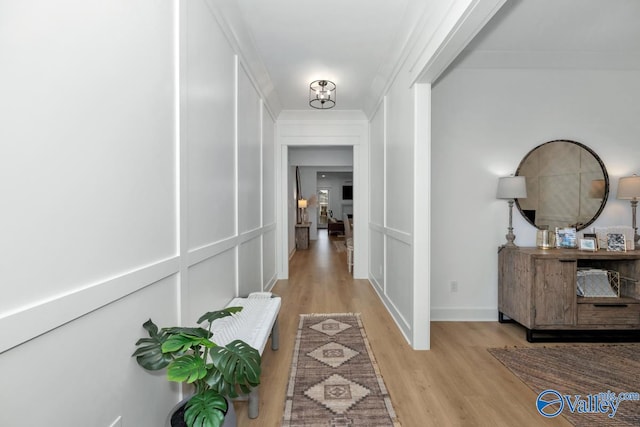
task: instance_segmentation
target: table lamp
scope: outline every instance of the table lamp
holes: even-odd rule
[[[516,236],[513,234],[512,219],[512,210],[515,198],[527,198],[526,183],[525,176],[510,176],[499,178],[497,192],[497,199],[504,199],[508,200],[509,208],[509,223],[508,232],[506,235],[507,243],[503,246],[508,247],[517,247],[514,242]]]
[[[307,221],[306,215],[307,201],[306,199],[298,199],[297,204],[298,202],[298,207],[300,210],[300,222],[302,223],[306,223]]]
[[[639,237],[637,230],[636,219],[636,210],[638,202],[640,198],[640,177],[635,174],[629,177],[621,177],[618,184],[617,199],[630,200],[632,211],[632,226],[634,230],[634,247],[637,248]]]

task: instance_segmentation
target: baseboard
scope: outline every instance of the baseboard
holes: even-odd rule
[[[497,321],[498,317],[498,313],[497,308],[484,308],[450,307],[431,307],[431,321]]]

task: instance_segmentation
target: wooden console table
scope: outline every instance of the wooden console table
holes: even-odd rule
[[[295,235],[296,249],[301,250],[308,249],[309,245],[309,230],[311,223],[303,223],[295,225]]]
[[[556,331],[626,331],[635,334],[640,330],[640,250],[624,252],[613,252],[602,250],[593,252],[570,249],[500,248],[499,253],[498,304],[500,322],[505,322],[505,316],[523,325],[527,330],[527,341],[534,341],[536,333]],[[577,296],[576,288],[577,276],[577,269],[583,267],[617,271],[620,276],[620,297],[607,297],[593,298]]]

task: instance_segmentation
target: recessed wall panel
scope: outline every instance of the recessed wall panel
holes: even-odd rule
[[[0,354],[0,373],[3,385],[0,394],[3,404],[0,422],[3,426],[109,426],[118,414],[132,425],[147,427],[164,425],[167,412],[156,408],[171,408],[178,400],[177,388],[169,387],[165,375],[152,373],[141,368],[131,356],[135,348],[135,341],[148,335],[141,325],[151,318],[159,327],[178,325],[176,300],[177,292],[177,275],[162,280],[10,350]],[[33,396],[35,383],[40,397],[35,408],[33,399],[25,396]]]
[[[378,291],[382,292],[384,288],[384,236],[380,231],[376,230],[370,229],[370,243],[371,247],[369,252],[370,258],[369,267],[370,265],[370,275],[374,278],[373,284],[378,287]]]
[[[384,192],[385,188],[384,143],[384,106],[381,106],[371,121],[370,126],[370,148],[369,146],[370,160],[369,176],[370,186],[370,221],[375,224],[382,226],[384,225]]]
[[[262,121],[262,137],[263,141],[262,145],[263,159],[262,163],[263,167],[263,225],[273,224],[276,219],[275,210],[276,200],[276,189],[275,153],[274,130],[275,126],[273,120],[267,111],[263,108]]]
[[[202,0],[190,0],[187,4],[186,41],[184,79],[182,118],[183,144],[187,144],[188,206],[188,230],[189,248],[193,249],[235,235],[235,194],[236,190],[235,167],[235,77],[236,73],[235,54],[218,25],[210,10]]]
[[[258,237],[243,243],[239,247],[239,296],[245,296],[252,292],[258,291],[262,291],[261,278],[261,238]]]
[[[74,2],[73,12],[54,1],[2,2],[0,48],[2,65],[0,69],[0,192],[2,199],[0,230],[0,269],[4,286],[0,303],[0,314],[39,303],[175,255],[177,246],[175,220],[175,144],[173,136],[172,5],[141,0],[138,13],[121,13],[130,3],[123,0],[114,0],[97,8],[95,2]]]
[[[414,305],[413,296],[413,290],[412,271],[413,271],[411,246],[406,243],[387,236],[387,278],[385,286],[385,292],[387,296],[405,320],[411,325],[413,317],[413,309]],[[424,310],[429,310],[428,302],[425,302]],[[403,329],[407,326],[402,324]]]
[[[260,99],[248,76],[243,67],[239,67],[238,76],[238,202],[239,206],[238,217],[240,233],[258,228],[260,226],[262,181],[261,158]]]
[[[413,108],[413,98],[410,86],[398,82],[392,88],[387,98],[387,124],[386,157],[386,226],[403,232],[412,233],[413,229],[413,203],[414,169],[413,165],[414,161]],[[424,193],[428,193],[429,189],[424,187]]]
[[[203,313],[222,308],[235,296],[236,268],[236,262],[235,249],[230,249],[215,256],[207,259],[190,267],[188,273],[189,280],[185,294],[187,299],[185,319],[197,320]]]

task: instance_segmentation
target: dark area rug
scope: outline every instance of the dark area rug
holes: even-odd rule
[[[495,348],[487,350],[537,394],[537,401],[532,403],[547,415],[560,414],[576,426],[640,426],[640,403],[637,399],[640,391],[640,344],[599,345],[518,348]],[[620,403],[614,416],[610,417],[613,411],[609,404],[604,403],[610,395],[599,395],[607,392],[618,393],[628,393]],[[545,417],[541,414],[541,421]]]
[[[288,427],[301,426],[353,427],[357,426],[400,427],[385,386],[370,348],[359,314],[307,314],[301,316],[294,351],[290,378],[287,389],[283,425]]]

